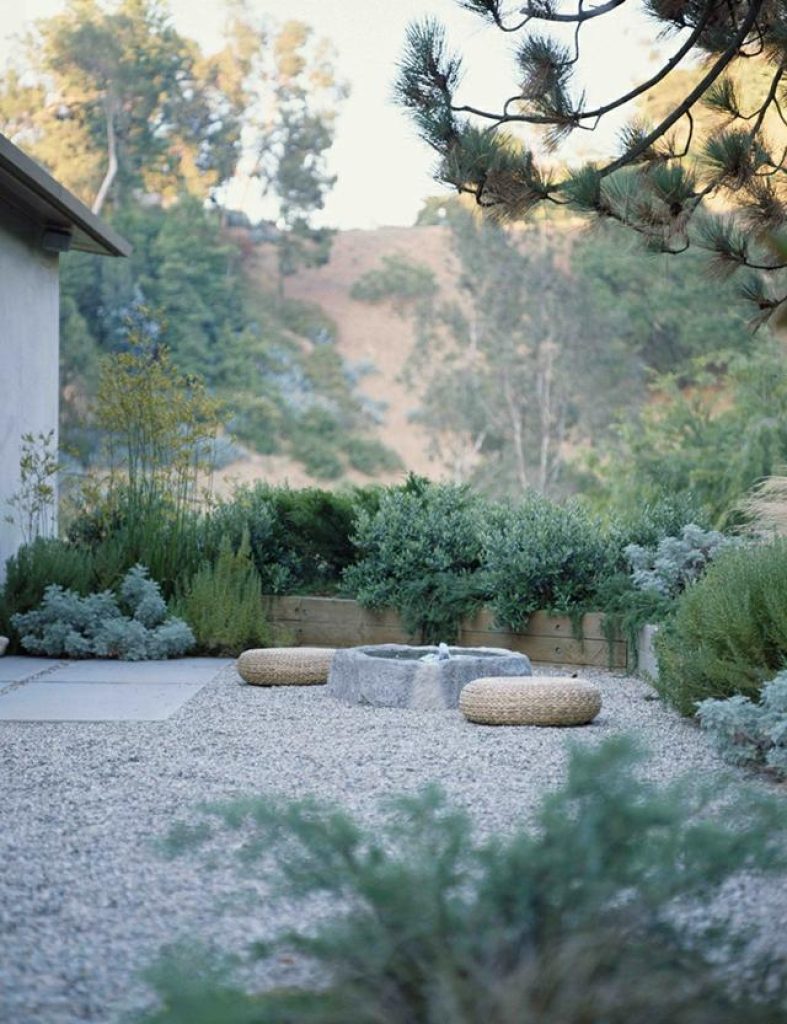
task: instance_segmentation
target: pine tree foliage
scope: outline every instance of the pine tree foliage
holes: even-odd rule
[[[693,244],[711,251],[714,266],[727,275],[748,267],[762,283],[756,289],[747,278],[741,293],[756,306],[755,324],[765,321],[787,300],[781,239],[787,231],[787,192],[783,179],[787,147],[771,143],[771,136],[784,137],[787,57],[787,6],[779,0],[698,0],[691,2],[648,0],[642,6],[661,36],[675,36],[674,50],[658,71],[622,95],[592,106],[578,83],[583,65],[584,29],[589,22],[602,23],[624,0],[610,0],[596,5],[530,0],[523,8],[504,11],[498,0],[458,0],[459,5],[517,40],[512,63],[517,89],[493,110],[472,106],[459,97],[462,57],[449,49],[443,28],[431,18],[410,26],[397,81],[398,99],[411,114],[424,140],[440,154],[437,179],[475,197],[478,204],[499,220],[519,220],[539,203],[565,205],[595,216],[616,219],[644,237],[647,247],[669,253],[683,252]],[[532,137],[535,128],[548,155],[577,131],[594,131],[607,116],[634,107],[636,115],[619,135],[619,151],[608,159],[555,173],[537,153]],[[671,99],[654,123],[639,114],[665,92]],[[690,73],[678,66],[699,59]],[[566,45],[566,28],[573,29],[573,43]],[[734,211],[719,217],[719,206]],[[711,216],[712,226],[696,223]]]

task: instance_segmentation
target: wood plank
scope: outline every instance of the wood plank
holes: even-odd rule
[[[300,619],[300,613],[301,600],[300,596],[281,595],[266,595],[263,599],[263,606],[266,614],[269,619],[274,621]]]
[[[401,628],[401,620],[395,609],[365,609],[355,601],[347,599],[331,598],[303,597],[301,604],[301,617],[303,621],[324,622],[345,622],[350,621],[360,623],[369,621],[379,625],[389,625],[396,628]]]
[[[532,614],[526,625],[519,632],[524,635],[543,636],[563,636],[574,637],[574,629],[570,617],[550,615],[544,612],[539,611]],[[495,616],[490,608],[484,607],[463,622],[462,629],[473,631],[507,632],[507,628],[495,626]],[[606,639],[602,627],[603,614],[594,612],[585,614],[582,620],[582,630],[585,637],[592,639]]]
[[[606,640],[585,640],[584,643],[572,638],[535,637],[516,633],[497,634],[497,643],[489,643],[491,634],[478,632],[462,632],[461,637],[462,646],[495,646],[525,654],[533,660],[538,661],[607,667],[611,663],[613,667],[626,667],[627,647],[625,641],[615,641],[610,648]]]
[[[611,649],[601,630],[602,613],[589,613],[583,620],[583,641],[575,639],[570,619],[564,616],[551,616],[541,612],[534,613],[524,631],[516,632],[494,627],[492,612],[486,607],[463,623],[458,639],[459,645],[498,647],[527,654],[533,661],[606,667],[611,663],[613,667],[625,668],[627,661],[627,643],[621,639],[614,640]],[[286,595],[265,597],[264,605],[269,621],[293,637],[293,644],[342,647],[386,643],[417,643],[405,630],[397,613],[392,609],[369,610],[351,599]]]
[[[360,628],[352,627],[340,627],[331,623],[302,623],[296,627],[295,633],[299,644],[310,646],[350,647],[389,643],[406,644],[410,643],[410,638],[402,630],[396,630],[389,626],[376,626],[367,624]]]

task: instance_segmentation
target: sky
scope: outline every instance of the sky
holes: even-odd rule
[[[331,169],[338,179],[324,210],[323,223],[345,229],[412,224],[425,196],[450,193],[433,181],[434,154],[417,137],[405,114],[392,102],[392,85],[409,21],[431,14],[446,25],[450,44],[464,54],[466,71],[461,93],[461,101],[496,108],[515,91],[510,38],[459,7],[454,0],[287,0],[286,4],[272,0],[249,0],[249,7],[256,15],[277,21],[295,17],[311,25],[317,34],[331,40],[337,52],[336,64],[339,77],[349,82],[351,93],[337,120],[335,144],[331,153]],[[584,86],[590,100],[610,98],[647,76],[656,46],[654,28],[639,14],[637,0],[632,0],[613,13],[590,24],[583,46]],[[220,49],[225,6],[217,0],[169,0],[174,22],[181,33],[195,38],[206,51]],[[0,68],[19,51],[19,39],[32,22],[62,10],[64,0],[0,0]],[[612,149],[620,121],[592,135],[580,132],[574,145],[577,157],[599,155]]]

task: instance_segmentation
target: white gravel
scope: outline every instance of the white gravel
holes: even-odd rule
[[[196,803],[256,792],[337,800],[364,819],[373,820],[378,797],[418,789],[427,781],[438,781],[455,801],[471,811],[481,831],[501,830],[532,810],[544,792],[563,780],[567,739],[591,745],[616,732],[634,732],[653,753],[645,773],[662,781],[684,775],[711,776],[724,768],[700,731],[658,703],[649,687],[637,679],[596,670],[579,670],[603,689],[604,709],[594,725],[576,730],[475,727],[465,722],[457,711],[426,712],[348,707],[331,699],[321,687],[266,689],[248,686],[229,668],[166,722],[151,723],[0,723],[2,782],[0,789],[0,1020],[23,1024],[71,1024],[78,1021],[115,1022],[151,998],[139,973],[164,944],[182,938],[216,942],[225,949],[241,951],[250,940],[274,930],[287,917],[288,907],[251,911],[244,889],[250,885],[229,855],[208,868],[198,855],[165,862],[151,845],[176,820],[189,816]],[[294,968],[281,963],[276,981],[286,980]]]

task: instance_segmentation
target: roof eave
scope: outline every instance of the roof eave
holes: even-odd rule
[[[129,256],[133,249],[128,241],[115,231],[34,161],[0,133],[0,167],[18,186],[22,200],[25,192],[30,193],[50,209],[55,217],[61,218],[75,230],[73,249],[121,257]],[[86,236],[84,241],[80,239],[79,235]]]

